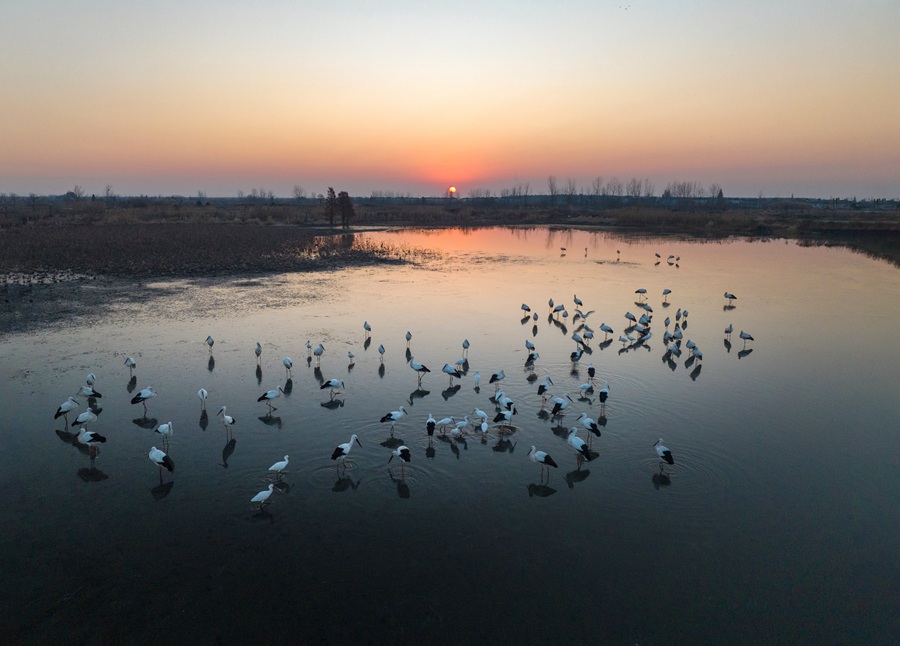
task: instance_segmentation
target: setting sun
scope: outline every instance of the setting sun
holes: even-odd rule
[[[455,186],[451,186],[450,188],[449,186],[448,192],[451,196],[455,194],[457,190]]]

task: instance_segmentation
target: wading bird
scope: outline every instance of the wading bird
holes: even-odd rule
[[[269,409],[270,413],[277,409],[271,405],[271,401],[275,399],[280,397],[284,392],[283,387],[279,385],[276,389],[269,390],[264,393],[258,398],[257,402],[265,402]]]
[[[131,399],[131,404],[136,404],[141,403],[143,406],[145,415],[147,411],[147,401],[157,396],[157,394],[153,387],[147,387],[141,391]]]

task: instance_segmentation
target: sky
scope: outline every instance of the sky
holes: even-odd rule
[[[728,197],[900,198],[900,1],[744,0],[631,1],[579,0],[454,0],[254,0],[5,0],[0,40],[0,192],[60,194],[80,185],[87,194],[102,194],[109,184],[115,194],[236,196],[259,188],[288,198],[296,185],[313,195],[332,187],[360,197],[379,192],[439,197],[453,184],[463,198],[474,190],[499,192],[528,184],[530,194],[547,194],[549,175],[589,193],[596,179],[649,179],[658,195],[672,181],[720,185]]]

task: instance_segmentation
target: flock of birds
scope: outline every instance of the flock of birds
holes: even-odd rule
[[[574,453],[578,469],[598,454],[590,449],[593,438],[601,436],[601,428],[606,422],[606,403],[610,396],[610,382],[598,378],[593,363],[587,366],[588,380],[578,386],[580,400],[596,393],[600,406],[599,423],[583,411],[576,419],[577,424],[566,429],[563,422],[568,406],[575,401],[569,393],[554,393],[552,376],[546,376],[536,387],[541,402],[538,416],[556,421],[559,432]],[[488,399],[494,408],[492,415],[477,407],[459,419],[453,416],[435,419],[430,413],[423,423],[430,447],[435,434],[450,442],[464,442],[467,435],[476,434],[486,441],[488,434],[509,435],[515,432],[514,416],[519,412],[516,403],[501,389],[507,374],[501,369],[491,373],[485,381],[495,389]],[[91,464],[107,438],[89,427],[98,420],[100,393],[94,387],[98,378],[90,372],[80,387],[57,408],[54,419],[62,418],[77,431],[72,437],[73,443],[84,448],[91,458]],[[627,326],[619,338],[624,347],[644,345],[652,337],[651,326],[653,309],[647,301],[647,289],[640,288],[635,291],[642,312],[640,318],[628,311],[625,316]],[[579,326],[571,336],[576,345],[569,358],[573,365],[581,361],[596,333],[588,321],[594,310],[584,311],[582,300],[573,295],[574,313],[570,319]],[[382,444],[392,449],[387,462],[398,459],[402,478],[411,459],[411,449],[400,441],[393,441],[395,425],[409,414],[403,405],[380,416],[380,423],[390,425],[390,440]],[[161,485],[164,471],[173,473],[176,465],[167,451],[175,426],[169,421],[152,427],[160,438],[162,449],[152,446],[146,455],[158,470]],[[678,308],[674,325],[668,316],[664,323],[665,360],[681,354],[688,311]],[[325,348],[307,341],[307,366],[314,360],[321,390],[328,390],[330,403],[347,389],[345,382],[340,378],[322,379],[319,367]],[[462,341],[462,358],[442,365],[441,372],[448,377],[451,391],[460,388],[453,384],[469,372],[469,340]],[[260,507],[266,505],[289,464],[289,456],[285,455],[267,469],[275,481],[251,498],[251,503]],[[541,467],[541,486],[558,464],[549,453],[532,445],[527,457]],[[336,445],[331,456],[339,473],[345,468],[354,445],[363,447],[357,434],[352,434],[347,442]],[[540,356],[532,340],[525,338],[527,353],[524,368],[529,384],[539,380],[535,367]],[[431,370],[414,359],[410,349],[412,334],[406,331],[406,362],[416,375],[418,388]],[[652,446],[659,461],[660,474],[664,474],[667,465],[674,465],[673,454],[660,437]],[[256,401],[266,405],[269,417],[276,409],[273,403],[285,394],[285,388],[280,385],[261,394]],[[567,306],[550,298],[548,321],[558,324],[570,317]],[[141,390],[131,398],[131,405],[141,404],[146,420],[149,403],[158,395],[152,386]],[[236,422],[223,404],[216,414],[230,439]],[[683,345],[691,355],[689,361],[701,362],[704,354],[696,344],[688,338]],[[201,388],[196,392],[201,408],[201,423],[207,416],[208,390]],[[539,320],[539,315],[523,302],[521,324]],[[135,382],[135,358],[128,356],[123,363],[129,370],[131,393]],[[281,359],[290,385],[294,362],[289,356]],[[598,326],[607,345],[614,330],[604,322]],[[366,349],[370,346],[372,327],[367,320],[363,325]],[[725,291],[726,310],[733,309],[736,295]],[[480,392],[482,375],[477,370],[473,377],[474,391]],[[263,347],[257,341],[254,351],[259,369]],[[724,329],[726,345],[729,349],[733,325]],[[742,330],[739,334],[745,345],[754,338]],[[210,336],[206,340],[211,358],[215,340]],[[78,397],[87,398],[87,409],[81,412]],[[385,350],[383,344],[378,347],[382,370]],[[664,307],[672,290],[663,289]],[[351,367],[356,356],[350,350],[347,354]],[[581,429],[586,432],[587,441],[578,436]]]

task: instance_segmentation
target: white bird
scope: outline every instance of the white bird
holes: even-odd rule
[[[206,340],[206,343],[208,346],[211,353],[215,342],[212,336],[208,336]]]
[[[567,393],[563,396],[555,396],[550,399],[554,404],[551,414],[554,416],[562,416],[564,410],[573,400]]]
[[[671,293],[671,289],[665,288],[664,288],[662,293],[664,297],[664,302],[667,302],[667,296]]]
[[[131,404],[136,404],[141,403],[143,406],[145,414],[147,411],[147,406],[146,402],[157,395],[153,387],[148,387],[143,389],[136,395],[131,399]]]
[[[307,340],[305,347],[307,348],[308,354],[308,358],[311,358],[312,354],[312,345],[310,340]]]
[[[174,464],[171,458],[164,452],[153,446],[148,454],[148,458],[156,465],[160,468],[160,475],[165,467],[170,473],[174,471]]]
[[[124,365],[129,368],[130,373],[130,377],[133,376],[133,370],[136,366],[136,362],[133,358],[129,356],[124,360]]]
[[[293,364],[291,357],[284,357],[282,362],[286,370],[286,377],[291,379],[291,371]]]
[[[259,503],[259,507],[261,510],[263,506],[268,503],[269,499],[272,494],[274,490],[274,484],[269,484],[267,489],[259,492],[251,499],[251,503]]]
[[[656,452],[660,460],[672,465],[674,464],[674,459],[671,452],[668,447],[667,447],[662,444],[663,440],[661,437],[660,439],[652,445],[656,448]]]
[[[371,330],[371,325],[367,322],[369,321],[365,321],[363,327],[364,327],[365,335],[366,337],[370,336]]]
[[[82,426],[84,429],[89,424],[97,421],[97,416],[92,410],[88,409],[78,415],[72,423],[72,426]]]
[[[93,386],[96,381],[96,377],[94,373],[92,372],[91,372],[86,375],[86,384],[89,386]]]
[[[385,348],[383,344],[379,344],[378,351],[380,355],[380,360],[382,364],[384,360]]]
[[[76,439],[81,444],[88,446],[90,456],[92,459],[97,455],[98,445],[107,441],[105,436],[103,436],[98,433],[83,428],[79,433]]]
[[[586,443],[586,442],[577,436],[577,428],[572,427],[569,432],[567,442],[578,454],[578,461],[579,466],[583,460],[591,460],[590,452]]]
[[[262,351],[262,347],[260,343],[258,342],[257,341],[254,352],[257,358],[258,363],[259,363]]]
[[[430,412],[426,421],[426,431],[430,439],[433,435],[438,422],[436,420]]]
[[[531,352],[535,351],[536,347],[534,343],[528,339],[526,339],[525,342],[525,346],[528,351]]]
[[[730,324],[725,328],[724,332],[726,336],[730,337],[733,331],[733,326],[734,325]]]
[[[226,413],[226,406],[223,405],[218,412],[217,416],[221,416],[223,425],[226,427],[226,430],[234,426],[236,422],[235,418],[231,416]]]
[[[275,473],[276,477],[280,477],[288,466],[289,462],[289,456],[285,454],[283,460],[277,462],[270,466],[268,470]]]
[[[476,407],[475,407],[472,412],[472,413],[483,420],[487,420],[488,416],[486,412]]]
[[[495,383],[495,389],[499,390],[500,383],[505,377],[505,373],[503,369],[493,373],[489,379],[489,383]]]
[[[59,418],[57,417],[64,416],[67,427],[68,425],[68,413],[77,409],[80,404],[75,398],[71,396],[59,406],[54,416],[54,420]]]
[[[403,472],[404,464],[410,462],[411,456],[410,450],[406,445],[401,445],[392,451],[391,455],[388,460],[389,464],[395,456],[400,459],[401,469],[401,475]]]
[[[436,421],[435,423],[436,427],[440,428],[443,433],[446,427],[455,422],[454,418],[451,416],[449,416]]]
[[[549,475],[549,467],[559,467],[550,455],[543,451],[538,451],[534,445],[532,445],[531,450],[528,455],[531,460],[541,465],[541,472],[542,476],[545,466],[548,470]]]
[[[316,358],[317,365],[319,365],[322,356],[325,350],[323,345],[321,342],[314,348],[313,353]]]
[[[412,336],[411,332],[409,331],[407,331],[405,336],[407,344],[407,347],[409,347]]]
[[[724,293],[724,298],[728,299],[730,306],[734,300],[738,299],[735,295],[727,291],[725,292]]]
[[[330,388],[330,397],[333,399],[336,393],[336,389],[341,388],[345,388],[345,385],[342,379],[333,378],[324,382],[319,388],[322,389]]]
[[[355,359],[355,355],[352,351],[348,351],[347,354],[350,364],[353,364]]]
[[[408,363],[411,369],[418,373],[418,381],[421,385],[421,381],[425,374],[431,371],[424,365],[414,361],[414,358],[411,356],[408,361]]]
[[[271,412],[278,409],[272,406],[271,401],[275,399],[280,397],[284,392],[283,387],[279,385],[276,389],[269,390],[265,392],[258,398],[257,402],[265,402]]]
[[[201,410],[206,410],[206,404],[208,397],[208,391],[204,388],[200,388],[197,392],[197,396],[200,401],[201,405]]]
[[[476,371],[473,377],[474,387],[475,390],[478,390],[480,387],[480,380],[481,380],[479,371]]]
[[[174,431],[173,424],[171,421],[160,425],[153,431],[163,436],[163,442],[168,442],[168,438],[172,436]]]
[[[744,341],[744,347],[746,347],[746,343],[749,339],[749,341],[754,341],[754,337],[748,333],[742,330],[739,334],[740,338]]]
[[[469,347],[470,347],[470,343],[468,339],[464,339],[462,343],[462,347],[464,351],[464,356],[468,357],[467,356]]]
[[[353,444],[355,441],[361,448],[361,442],[360,444],[357,434],[353,434],[348,442],[338,445],[334,450],[331,459],[337,461],[339,465],[343,464],[349,454]]]
[[[391,422],[391,434],[393,434],[394,428],[395,423],[400,419],[407,414],[405,408],[401,405],[398,410],[392,411],[383,415],[380,419],[380,423]]]
[[[614,333],[614,330],[609,325],[604,322],[600,326],[600,330],[604,332],[605,336],[606,335]]]
[[[461,373],[453,366],[446,362],[442,368],[442,373],[448,374],[449,378],[449,382],[452,387],[453,378],[461,378]]]
[[[639,298],[645,298],[647,292],[646,288],[640,288],[635,291],[635,293],[639,295]]]
[[[599,390],[598,394],[598,398],[601,403],[605,403],[609,396],[609,384],[606,380],[604,387]]]

